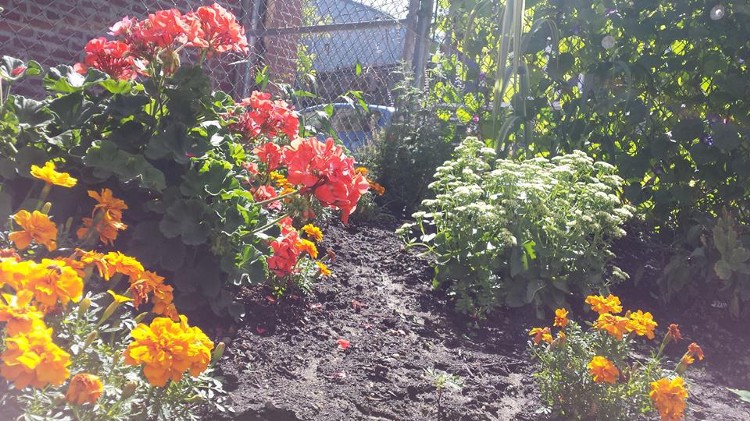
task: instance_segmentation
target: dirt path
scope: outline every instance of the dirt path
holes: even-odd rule
[[[239,329],[221,365],[230,383],[238,420],[534,420],[543,418],[535,412],[539,406],[526,351],[526,331],[535,320],[530,312],[516,311],[498,315],[478,326],[470,320],[450,313],[442,295],[430,289],[431,272],[426,261],[402,249],[402,243],[392,234],[397,225],[346,227],[335,223],[327,227],[322,249],[329,248],[338,256],[332,266],[336,276],[317,285],[313,294],[305,299],[293,298],[278,302],[266,297],[262,289],[247,290],[248,324]],[[724,357],[737,359],[733,381],[728,381],[730,366],[717,363],[714,371],[710,362],[694,372],[689,419],[750,421],[750,406],[740,403],[721,385],[750,386],[750,381],[736,376],[736,370],[748,372],[748,359],[735,352]],[[425,373],[429,368],[460,376],[464,386],[460,392],[446,391],[439,406],[433,380]],[[338,338],[350,341],[350,347],[343,351],[337,343]],[[704,339],[707,358],[715,347]],[[700,333],[701,326],[685,326],[683,332],[695,329]],[[750,343],[745,337],[731,347]]]

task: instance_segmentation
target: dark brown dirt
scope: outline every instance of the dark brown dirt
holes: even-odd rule
[[[335,222],[327,227],[322,249],[329,248],[337,255],[331,266],[335,276],[317,284],[309,297],[272,300],[262,288],[246,290],[247,322],[237,330],[221,364],[234,402],[237,420],[540,420],[538,396],[531,376],[533,369],[528,357],[526,331],[537,322],[528,310],[500,313],[480,323],[453,313],[443,293],[430,288],[432,272],[426,260],[404,249],[393,233],[396,223],[345,227]],[[750,342],[750,329],[700,317],[635,294],[633,298],[623,297],[626,306],[653,312],[664,328],[671,322],[679,323],[686,341],[670,348],[669,358],[678,359],[690,340],[702,344],[707,359],[694,365],[688,375],[691,394],[687,419],[750,421],[750,405],[740,402],[725,387],[750,389],[748,346]],[[433,380],[426,372],[430,368],[459,376],[463,383],[461,391],[446,391],[439,403]],[[343,338],[352,345],[344,351],[336,342]]]

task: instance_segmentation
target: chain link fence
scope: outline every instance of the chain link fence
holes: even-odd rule
[[[267,72],[272,87],[288,86],[302,94],[297,101],[297,108],[342,101],[342,94],[358,90],[367,104],[392,105],[391,90],[399,80],[404,63],[414,63],[419,11],[425,0],[224,0],[220,4],[233,11],[246,30],[251,51],[248,57],[225,55],[211,60],[207,66],[216,87],[229,92],[237,98],[248,96],[256,86],[256,76],[263,71]],[[0,0],[0,54],[35,60],[47,67],[59,64],[73,64],[81,60],[83,47],[92,38],[106,35],[110,26],[125,16],[141,19],[151,12],[162,9],[177,8],[184,12],[211,2],[194,0]],[[32,87],[22,87],[25,92],[42,93],[39,85]]]

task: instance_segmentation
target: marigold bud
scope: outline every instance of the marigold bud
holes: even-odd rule
[[[122,393],[121,398],[124,399],[130,397],[134,395],[138,385],[138,383],[132,380],[125,383],[122,388]]]
[[[87,311],[90,307],[91,303],[91,298],[87,297],[81,300],[78,307],[78,317],[81,318]]]
[[[41,212],[46,215],[48,215],[51,208],[52,204],[51,202],[45,202],[41,209]]]
[[[224,342],[219,342],[216,346],[212,354],[211,360],[211,364],[214,364],[220,360],[223,355],[226,346]]]
[[[92,344],[98,337],[98,332],[96,331],[94,331],[90,333],[85,340],[83,347],[86,348]]]
[[[73,404],[81,405],[87,403],[93,403],[97,401],[103,392],[103,383],[99,377],[88,373],[79,373],[72,377],[65,397],[67,401]]]

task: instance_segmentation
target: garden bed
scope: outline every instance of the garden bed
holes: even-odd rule
[[[221,365],[234,401],[237,420],[423,419],[428,420],[544,420],[531,374],[533,369],[527,349],[528,328],[538,323],[529,310],[516,310],[498,314],[480,323],[451,312],[444,295],[429,288],[432,274],[427,261],[414,253],[405,251],[400,240],[393,233],[397,223],[367,224],[346,227],[337,222],[325,228],[326,237],[320,250],[328,249],[337,256],[331,265],[335,276],[317,284],[311,296],[276,301],[262,288],[246,290],[247,324],[215,333],[233,338]],[[666,307],[647,297],[630,296],[626,288],[624,298],[628,304],[654,313],[661,330],[671,321],[680,324],[686,343],[696,341],[705,349],[706,359],[689,371],[690,395],[687,419],[726,420],[750,420],[750,406],[737,400],[725,387],[750,388],[750,359],[745,351],[750,343],[750,331],[711,314],[698,316],[675,307]],[[425,371],[431,369],[459,376],[463,384],[462,391],[445,390],[439,406],[433,378]],[[644,259],[631,243],[624,243],[629,261],[621,266],[628,269]],[[667,358],[679,359],[682,347],[675,346]],[[337,340],[346,339],[351,345],[344,351]]]

